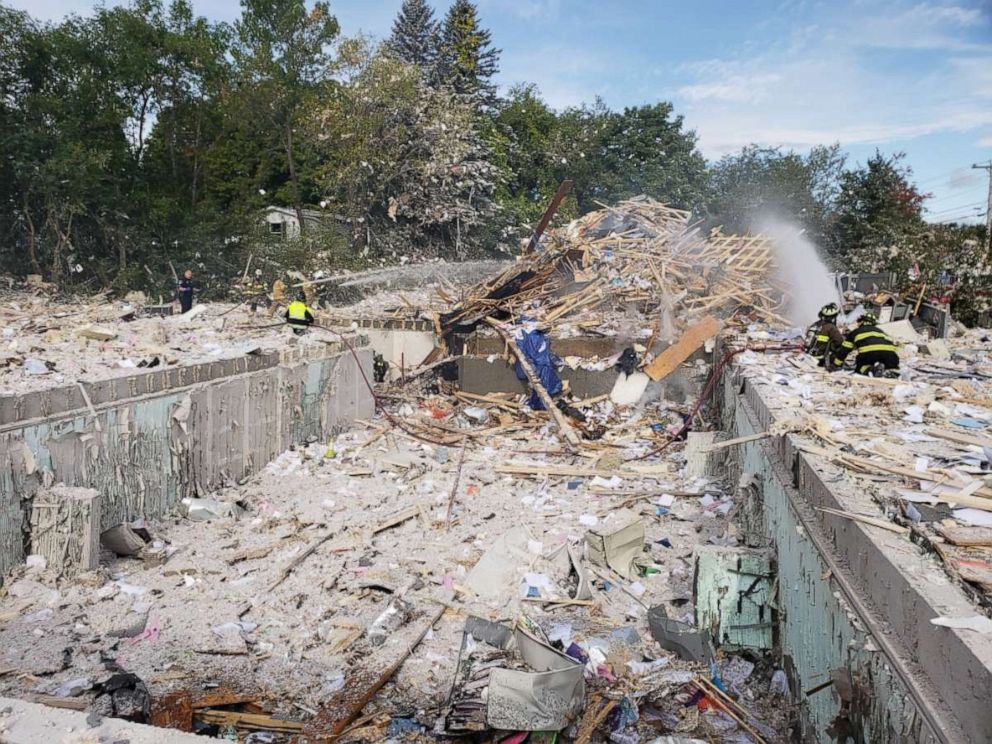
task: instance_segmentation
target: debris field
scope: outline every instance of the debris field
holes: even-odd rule
[[[683,213],[642,197],[595,212],[545,236],[544,243],[495,276],[471,287],[440,286],[361,306],[364,315],[431,321],[438,345],[418,367],[377,391],[377,415],[325,441],[301,442],[242,483],[176,506],[175,514],[139,520],[103,533],[99,568],[69,576],[36,555],[5,579],[0,607],[0,691],[5,695],[244,741],[408,741],[468,737],[476,741],[785,742],[797,731],[798,712],[768,630],[746,631],[777,607],[774,582],[738,521],[742,498],[720,461],[738,442],[721,435],[712,395],[726,360],[762,388],[780,420],[756,439],[793,435],[867,494],[862,509],[833,515],[906,536],[907,549],[923,555],[988,608],[992,488],[985,480],[992,456],[989,343],[972,331],[940,343],[909,336],[901,342],[903,380],[883,380],[822,371],[801,352],[801,332],[787,321],[788,292],[775,275],[773,246],[765,237],[706,234]],[[223,353],[294,341],[259,318],[222,321],[213,307],[194,317],[119,321],[146,338],[138,323],[188,325],[157,344],[164,350],[224,333]],[[473,335],[498,338],[503,350],[489,361],[513,365],[529,393],[467,394],[439,373]],[[611,393],[583,398],[557,379],[554,344],[579,336],[613,340],[605,353],[573,363],[617,375]],[[94,365],[126,353],[124,330],[91,354],[59,357],[49,374],[90,375]],[[23,392],[28,355],[38,351],[18,336],[3,382]],[[727,565],[754,560],[757,579],[739,601]],[[83,343],[54,325],[18,327]],[[114,319],[102,308],[86,319],[103,327]],[[153,351],[135,342],[129,356],[147,358]],[[346,328],[348,311],[333,308],[329,315]],[[326,333],[318,328],[301,343],[316,343]],[[665,396],[675,378],[684,396]]]

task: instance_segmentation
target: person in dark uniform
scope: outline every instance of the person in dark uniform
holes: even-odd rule
[[[855,368],[858,373],[874,377],[893,376],[899,369],[899,359],[896,347],[891,338],[877,327],[877,316],[869,312],[859,317],[857,327],[848,332],[839,353],[834,356],[834,364],[839,367],[852,351],[856,351]]]
[[[806,352],[818,360],[819,366],[825,367],[829,370],[835,369],[831,359],[841,348],[844,342],[844,338],[836,324],[839,313],[839,308],[836,303],[830,303],[820,308],[818,321],[811,326],[807,332]]]
[[[181,308],[181,313],[186,313],[191,310],[193,302],[194,291],[193,272],[189,269],[184,271],[183,277],[178,282],[176,292]]]

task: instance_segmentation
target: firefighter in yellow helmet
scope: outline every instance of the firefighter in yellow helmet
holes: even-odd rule
[[[287,321],[293,328],[294,333],[299,335],[305,332],[306,328],[314,323],[314,317],[312,311],[305,301],[305,294],[301,291],[296,300],[290,303],[287,308],[285,315]]]

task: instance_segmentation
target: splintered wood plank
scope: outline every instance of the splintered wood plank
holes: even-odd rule
[[[683,363],[709,339],[715,336],[722,327],[721,322],[714,317],[708,315],[687,330],[677,342],[663,351],[652,363],[645,368],[645,372],[655,381],[663,379],[669,375]]]
[[[344,687],[322,706],[316,717],[308,722],[303,733],[309,741],[326,741],[338,736],[361,714],[363,709],[376,694],[395,674],[420,643],[434,624],[439,621],[447,608],[447,604],[439,603],[438,607],[430,611],[418,621],[413,621],[396,631],[383,647],[377,649],[347,670]]]

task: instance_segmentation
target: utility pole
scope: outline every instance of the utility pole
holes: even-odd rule
[[[982,164],[973,164],[972,169],[982,169],[988,171],[989,178],[988,193],[988,198],[986,212],[986,227],[987,249],[992,254],[992,159],[988,163]]]

